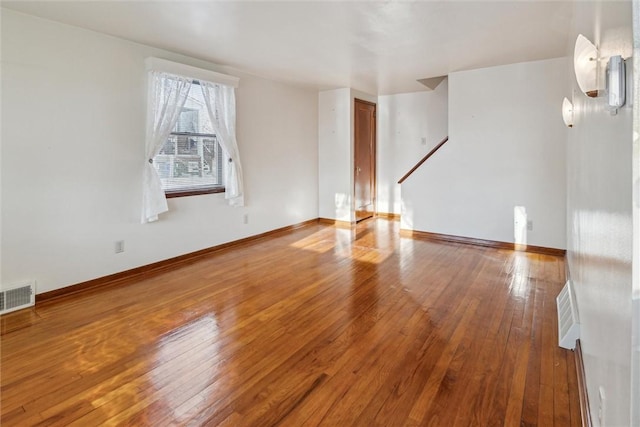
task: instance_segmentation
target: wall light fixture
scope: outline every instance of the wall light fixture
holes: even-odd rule
[[[598,97],[598,50],[594,44],[581,34],[579,34],[576,40],[574,54],[574,69],[576,78],[581,91],[590,97]]]
[[[605,85],[607,97],[607,107],[611,114],[613,115],[617,114],[618,109],[624,105],[626,100],[626,64],[624,59],[619,55],[615,55],[610,58],[607,64],[606,71]]]
[[[571,102],[565,97],[562,103],[562,114],[563,120],[566,126],[571,128],[572,126],[573,128],[573,106]]]

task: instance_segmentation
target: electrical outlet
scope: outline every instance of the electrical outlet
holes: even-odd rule
[[[605,402],[606,404],[605,393],[604,389],[601,385],[599,388],[599,402],[598,413],[599,423],[600,427],[605,427],[605,413],[606,415],[605,408],[606,410]]]
[[[124,252],[124,240],[120,240],[115,242],[115,254]]]
[[[529,231],[533,231],[533,221],[531,220],[527,220],[527,230]]]
[[[244,224],[248,224],[249,220],[248,214],[244,214],[243,218],[243,222]]]

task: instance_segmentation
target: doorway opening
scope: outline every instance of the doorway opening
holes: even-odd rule
[[[354,194],[355,212],[356,222],[373,217],[375,210],[376,178],[376,104],[358,99],[354,99]]]

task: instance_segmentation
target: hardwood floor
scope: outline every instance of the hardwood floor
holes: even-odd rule
[[[573,353],[558,347],[555,299],[564,281],[564,260],[560,257],[400,238],[397,222],[380,219],[362,222],[354,230],[314,225],[226,250],[178,269],[145,277],[129,284],[75,295],[2,317],[1,392],[1,425],[110,425],[347,426],[419,426],[579,426],[581,421]]]

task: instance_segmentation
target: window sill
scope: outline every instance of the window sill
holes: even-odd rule
[[[209,187],[205,188],[194,189],[196,188],[181,190],[165,191],[165,198],[174,198],[192,196],[208,194],[223,193],[225,192],[225,187]]]

